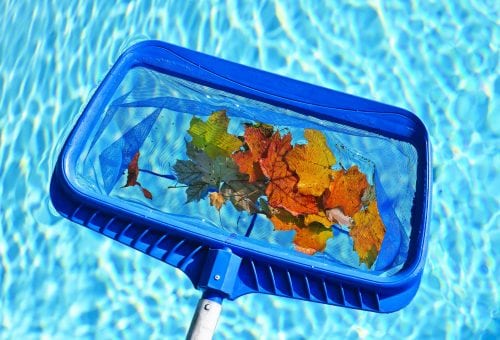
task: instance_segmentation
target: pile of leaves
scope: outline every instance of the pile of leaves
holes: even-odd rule
[[[377,258],[385,233],[385,227],[378,211],[374,187],[369,184],[365,175],[355,166],[345,169],[336,165],[336,157],[328,146],[325,136],[319,131],[305,128],[304,135],[307,143],[292,145],[292,135],[288,132],[283,134],[272,126],[260,123],[246,124],[243,136],[238,136],[228,133],[229,119],[224,111],[215,111],[205,121],[196,117],[191,120],[188,132],[191,138],[186,145],[188,159],[178,160],[173,167],[179,183],[186,187],[187,203],[208,198],[211,205],[218,210],[230,202],[237,210],[266,215],[278,231],[295,231],[294,244],[297,250],[309,255],[326,250],[327,240],[333,237],[332,225],[341,225],[348,229],[360,261],[370,268]]]

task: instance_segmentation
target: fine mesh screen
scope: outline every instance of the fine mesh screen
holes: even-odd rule
[[[318,261],[352,267],[379,275],[391,275],[400,269],[407,256],[412,201],[415,192],[417,153],[410,144],[304,115],[143,68],[134,68],[127,74],[89,136],[76,167],[79,184],[99,194],[108,195],[120,204],[124,202],[158,210],[173,217],[181,215],[192,218],[193,229],[202,233],[205,228],[228,234],[235,233],[265,245],[289,249],[291,255],[308,256]]]

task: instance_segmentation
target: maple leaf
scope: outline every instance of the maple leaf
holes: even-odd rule
[[[266,204],[268,203],[262,204],[261,202],[262,210],[270,220],[274,226],[274,230],[284,231],[295,230],[299,228],[304,226],[303,218],[299,216],[294,216],[283,208],[275,208]]]
[[[361,263],[365,263],[369,269],[371,268],[377,257],[380,251],[382,242],[384,238],[386,229],[379,213],[376,200],[372,200],[369,204],[367,208],[356,213],[353,217],[353,224],[350,229],[349,233],[352,238],[354,243],[353,247],[359,257]]]
[[[296,250],[306,254],[312,255],[319,251],[324,251],[328,239],[333,237],[333,233],[332,230],[315,221],[309,221],[306,223],[307,216],[295,216],[283,208],[275,208],[269,205],[264,200],[260,200],[260,204],[262,208],[262,212],[268,217],[273,224],[274,230],[283,231],[290,231],[292,230],[297,231],[293,240]]]
[[[208,193],[212,190],[216,190],[216,188],[207,183],[200,181],[196,182],[194,182],[189,185],[188,186],[186,190],[187,198],[186,203],[189,203],[193,201],[198,201],[206,197]]]
[[[327,209],[337,208],[341,209],[344,214],[348,216],[353,216],[353,214],[360,210],[362,206],[362,198],[365,191],[369,187],[365,174],[359,171],[358,166],[353,166],[346,171],[344,170],[335,171],[329,187],[325,192],[323,196],[323,206]]]
[[[139,172],[138,161],[140,156],[140,152],[138,151],[133,157],[129,164],[128,163],[127,172],[127,179],[126,183],[123,187],[139,186],[144,196],[145,197],[151,200],[152,200],[153,197],[151,192],[145,188],[143,188],[141,184],[136,180],[138,180]]]
[[[249,182],[254,182],[265,179],[259,161],[267,150],[270,142],[270,138],[272,134],[272,127],[265,125],[247,125],[244,134],[245,145],[249,150],[235,152],[232,156],[239,168],[240,172],[244,173],[249,175]]]
[[[173,167],[174,171],[175,171],[178,182],[188,185],[199,181],[200,177],[202,177],[204,173],[204,169],[196,163],[191,160],[178,160]]]
[[[290,170],[285,160],[286,154],[292,149],[291,142],[291,136],[289,133],[282,137],[280,136],[279,132],[275,132],[272,136],[265,156],[259,160],[264,175],[268,178],[268,183],[265,191],[268,198],[269,205],[276,208],[281,207],[285,209],[295,216],[300,214],[317,213],[319,210],[317,205],[316,196],[300,194],[297,189],[298,178],[293,171]]]
[[[321,196],[328,187],[330,183],[331,176],[334,172],[331,168],[335,162],[335,157],[329,148],[325,137],[320,131],[309,129],[305,129],[304,136],[309,143],[302,145],[295,145],[293,149],[286,154],[286,160],[290,168],[296,172],[299,178],[297,185],[299,192],[306,195]]]
[[[227,132],[229,121],[225,110],[213,112],[208,118],[206,122],[197,117],[191,118],[190,127],[188,131],[192,138],[192,142],[194,146],[203,151],[211,158],[215,158],[218,156],[230,156],[233,152],[238,150],[241,146],[242,142],[238,137],[228,133]]]
[[[257,202],[260,197],[264,195],[264,185],[260,183],[248,183],[248,181],[242,180],[233,180],[228,182],[223,183],[220,191],[224,198],[230,200],[237,210],[242,211],[246,211],[250,213],[256,213],[260,211]],[[247,178],[249,176],[243,175]]]
[[[297,230],[294,240],[295,248],[299,251],[311,255],[319,251],[324,251],[327,244],[327,240],[333,237],[333,232],[331,228],[325,228],[322,224],[318,223],[313,223],[309,225],[310,226],[295,229]]]
[[[218,156],[213,159],[208,156],[207,153],[197,148],[191,142],[186,145],[187,154],[190,159],[186,160],[178,160],[173,166],[178,182],[186,185],[187,203],[194,201],[198,201],[206,197],[210,191],[218,191],[222,183],[229,183],[233,181],[240,181],[244,182],[248,180],[248,176],[239,173],[238,168],[234,161],[229,157]]]
[[[221,193],[217,192],[212,192],[209,194],[210,204],[210,205],[214,206],[219,212],[222,206],[225,202],[224,196]]]

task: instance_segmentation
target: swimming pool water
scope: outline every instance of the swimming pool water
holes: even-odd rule
[[[9,339],[28,338],[184,338],[199,295],[184,274],[140,253],[60,218],[49,203],[49,180],[59,148],[92,91],[121,52],[138,40],[158,39],[287,76],[406,108],[418,115],[428,127],[433,145],[433,208],[428,259],[420,289],[412,303],[400,312],[383,315],[261,295],[250,295],[224,304],[216,338],[266,339],[335,338],[495,338],[500,334],[499,297],[499,250],[500,126],[498,50],[500,5],[494,1],[456,1],[443,4],[437,1],[390,2],[351,0],[347,2],[311,1],[238,2],[234,1],[176,2],[166,1],[80,3],[69,1],[5,1],[0,4],[0,257],[0,337]]]

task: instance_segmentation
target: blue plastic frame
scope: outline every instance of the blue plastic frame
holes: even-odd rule
[[[124,52],[101,83],[70,134],[58,159],[51,182],[51,199],[56,209],[65,217],[174,266],[185,272],[196,287],[215,297],[234,299],[245,294],[258,292],[378,312],[391,312],[401,309],[411,301],[418,289],[426,257],[431,194],[431,147],[425,126],[416,116],[405,110],[287,78],[158,41],[146,41],[135,45]],[[146,214],[137,207],[120,207],[107,197],[98,195],[79,186],[75,178],[75,162],[82,149],[87,136],[128,71],[137,66],[144,67],[235,94],[293,110],[302,114],[347,125],[410,143],[416,148],[418,156],[416,189],[412,210],[409,252],[404,267],[397,273],[388,277],[380,277],[369,273],[330,264],[321,265],[305,256],[290,256],[289,251],[255,245],[240,235],[224,235],[208,231],[202,235],[192,232],[193,219],[167,218],[160,212],[150,211]]]

